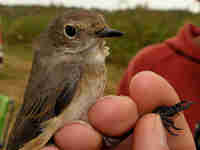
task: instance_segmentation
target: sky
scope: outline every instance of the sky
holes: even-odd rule
[[[130,8],[134,8],[139,5],[145,6],[149,8],[158,9],[166,9],[164,10],[173,9],[185,9],[189,10],[193,12],[200,12],[200,3],[199,3],[195,0],[0,0],[0,4],[15,5],[33,5],[31,4],[48,5],[52,4],[59,5],[63,5],[67,7],[71,7],[73,6],[77,7],[90,8],[96,8],[110,10],[114,10]]]

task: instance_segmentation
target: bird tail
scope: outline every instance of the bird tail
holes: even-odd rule
[[[11,150],[18,150],[21,146],[22,145],[28,141],[35,137],[40,133],[39,129],[40,129],[38,125],[34,123],[31,119],[24,118],[20,116],[18,116],[18,117],[12,128],[6,145],[6,149]]]
[[[24,145],[20,150],[41,150],[48,142],[57,130],[63,126],[62,120],[56,117],[55,117],[51,119],[46,121],[41,124],[41,129],[42,133],[38,136]]]

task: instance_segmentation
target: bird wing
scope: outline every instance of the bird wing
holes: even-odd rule
[[[73,96],[75,92],[76,87],[81,77],[81,69],[80,65],[74,64],[68,64],[62,63],[64,64],[59,64],[57,65],[43,76],[46,78],[42,79],[41,79],[39,83],[33,87],[29,87],[31,88],[30,93],[27,94],[24,99],[24,103],[21,109],[22,116],[23,115],[24,115],[28,117],[34,117],[38,116],[37,120],[44,120],[43,118],[47,116],[48,114],[53,113],[53,115],[58,115],[67,104],[69,103]],[[57,107],[60,106],[60,108]]]
[[[65,108],[67,104],[69,104],[72,99],[74,94],[75,94],[76,88],[78,84],[81,77],[81,66],[76,64],[68,64],[63,62],[56,65],[49,71],[43,71],[42,70],[43,74],[40,73],[40,78],[36,80],[35,78],[40,70],[34,71],[31,77],[30,76],[29,84],[25,93],[24,102],[17,116],[16,121],[14,127],[11,132],[11,134],[8,145],[8,150],[16,150],[25,143],[35,137],[40,133],[41,133],[40,128],[40,123],[49,119],[57,115]]]

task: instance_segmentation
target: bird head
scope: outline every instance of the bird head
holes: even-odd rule
[[[105,44],[103,39],[105,38],[114,37],[118,37],[122,35],[123,33],[116,30],[111,29],[106,23],[103,16],[100,14],[94,12],[83,10],[85,11],[75,11],[67,12],[62,15],[57,17],[49,26],[47,32],[52,45],[57,49],[62,52],[67,54],[70,53],[74,54],[83,52],[92,49],[98,45],[99,47],[103,47]]]

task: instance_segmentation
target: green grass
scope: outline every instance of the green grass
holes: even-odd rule
[[[107,94],[111,94],[115,93],[117,84],[119,81],[122,74],[130,59],[142,48],[149,45],[164,41],[166,39],[175,35],[180,27],[185,23],[192,23],[198,25],[200,24],[200,14],[194,14],[184,11],[155,11],[142,8],[138,8],[134,10],[118,11],[111,12],[105,11],[101,11],[105,16],[107,21],[112,27],[125,32],[125,36],[121,38],[117,39],[108,40],[108,44],[111,48],[111,54],[107,60],[109,68],[109,82],[106,91]],[[25,7],[21,6],[17,7],[10,7],[0,6],[0,12],[3,23],[2,25],[5,44],[6,61],[4,70],[0,74],[0,93],[5,93],[10,96],[16,97],[16,99],[20,99],[23,95],[23,92],[31,66],[32,54],[31,43],[46,27],[49,21],[58,14],[68,10],[62,7]]]

